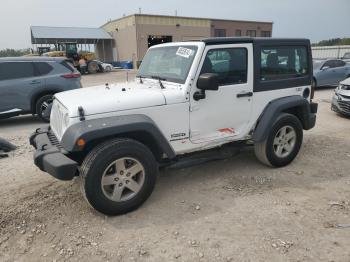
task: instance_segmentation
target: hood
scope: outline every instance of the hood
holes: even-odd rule
[[[56,94],[55,97],[69,112],[69,117],[75,117],[79,116],[78,109],[81,106],[84,110],[85,115],[91,115],[142,108],[165,105],[171,103],[181,102],[185,96],[180,87],[168,89],[168,85],[165,90],[160,88],[158,83],[154,82],[143,84],[135,82],[128,82],[130,83],[111,84],[108,89],[105,85],[83,88]]]
[[[339,86],[335,89],[335,92],[338,94],[348,97],[350,97],[350,78],[345,79],[344,81],[340,82]]]
[[[342,85],[349,85],[350,87],[350,77],[346,79],[339,83]]]

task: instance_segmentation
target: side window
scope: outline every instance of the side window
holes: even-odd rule
[[[247,34],[245,35],[252,37],[256,37],[256,30],[247,30]]]
[[[6,63],[0,63],[0,81],[8,79],[7,78],[7,74]]]
[[[271,32],[269,31],[261,31],[261,37],[271,37]]]
[[[215,37],[226,37],[226,29],[215,29],[214,32]]]
[[[53,67],[49,64],[46,62],[35,62],[35,65],[37,69],[39,77],[40,76],[47,75],[49,73],[53,70]]]
[[[60,64],[70,71],[73,72],[74,72],[75,69],[74,66],[71,61],[69,61],[63,60],[65,61],[61,61]]]
[[[31,62],[3,62],[5,63],[1,63],[0,76],[0,80],[6,80],[17,79],[34,77],[34,70],[33,63]]]
[[[217,49],[209,50],[206,56],[201,70],[201,74],[208,73],[215,73],[219,75],[220,85],[225,85],[247,83],[247,48],[232,48],[230,49]]]
[[[329,60],[331,61],[327,61],[323,64],[322,68],[327,67],[331,68],[335,67],[333,60]]]
[[[335,60],[335,64],[334,62],[335,66],[333,67],[343,67],[347,64],[343,61],[341,60]]]
[[[261,60],[260,77],[261,81],[278,80],[284,79],[295,78],[305,76],[309,74],[308,55],[306,47],[263,47],[261,50]]]

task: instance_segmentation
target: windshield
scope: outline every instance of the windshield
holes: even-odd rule
[[[313,61],[313,68],[314,70],[317,69],[321,69],[319,68],[323,65],[324,61],[319,61],[315,60],[317,61]]]
[[[158,78],[167,81],[183,84],[186,80],[198,48],[197,46],[170,46],[166,47],[162,47],[150,49],[146,54],[143,60],[137,76],[139,77],[152,78]]]

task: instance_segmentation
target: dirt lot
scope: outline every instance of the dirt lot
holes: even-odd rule
[[[81,195],[77,181],[61,182],[41,172],[33,165],[31,148],[28,143],[28,136],[41,123],[31,117],[19,117],[0,122],[0,136],[11,140],[20,148],[8,157],[0,160],[0,261],[345,261],[350,261],[350,119],[341,117],[330,111],[331,89],[317,90],[316,99],[320,104],[317,127],[306,133],[301,153],[290,166],[279,169],[271,169],[260,164],[256,159],[252,150],[248,149],[233,158],[184,169],[163,171],[152,196],[138,211],[119,217],[105,217],[91,209]],[[83,77],[84,85],[124,80],[124,73],[112,73],[105,75]]]

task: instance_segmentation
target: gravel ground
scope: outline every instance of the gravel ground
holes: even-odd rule
[[[166,170],[161,172],[155,191],[147,202],[135,212],[120,217],[106,217],[92,210],[84,200],[76,181],[66,182],[59,181],[43,173],[33,165],[31,148],[28,143],[28,135],[42,123],[31,117],[21,117],[0,121],[0,135],[17,145],[19,149],[0,161],[0,261],[286,261],[350,261],[350,136],[350,119],[342,117],[330,111],[331,88],[316,91],[316,100],[320,103],[317,126],[313,130],[306,132],[303,146],[297,159],[287,167],[274,169],[263,166],[256,159],[251,149],[246,149],[240,154],[227,160],[212,162],[184,169]],[[124,73],[83,77],[84,85],[123,80]]]

